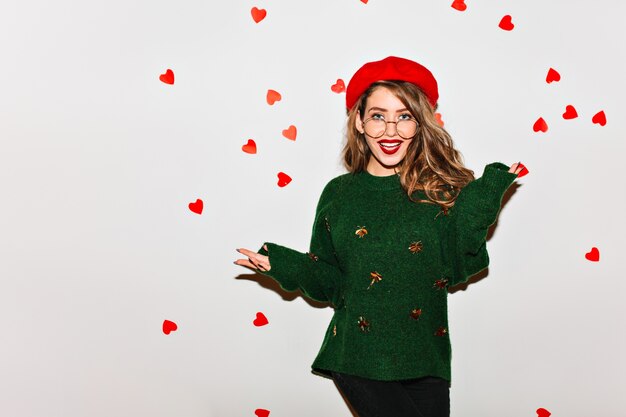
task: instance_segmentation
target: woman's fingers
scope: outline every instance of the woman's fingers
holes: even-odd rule
[[[236,250],[249,258],[247,259],[240,259],[234,262],[237,264],[245,266],[263,271],[269,271],[270,269],[269,257],[249,250],[244,248],[240,248]]]
[[[509,170],[510,173],[520,174],[518,173],[522,170],[521,166],[521,161],[513,164],[512,164]]]

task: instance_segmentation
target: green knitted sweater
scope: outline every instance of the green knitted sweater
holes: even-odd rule
[[[471,181],[460,191],[454,206],[445,213],[435,204],[411,202],[402,188],[397,174],[380,177],[364,172],[343,174],[333,179],[325,186],[317,206],[309,252],[304,253],[267,241],[267,251],[261,247],[258,252],[269,257],[271,269],[264,274],[274,278],[285,291],[301,290],[304,295],[314,300],[331,303],[335,312],[328,326],[319,352],[312,365],[313,373],[330,378],[330,370],[377,380],[400,380],[434,375],[451,381],[451,351],[447,314],[447,287],[463,282],[489,265],[486,243],[487,230],[496,220],[504,193],[518,175],[508,172],[509,167],[498,161],[485,166],[482,177]],[[416,191],[413,197],[426,198],[424,191]]]

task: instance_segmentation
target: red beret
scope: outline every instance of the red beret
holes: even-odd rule
[[[410,82],[418,86],[427,97],[434,109],[438,99],[438,88],[436,80],[432,74],[428,69],[416,62],[407,59],[391,56],[381,60],[367,63],[360,68],[352,77],[348,84],[346,91],[346,104],[348,111],[352,108],[360,96],[372,83],[383,80],[398,80]]]

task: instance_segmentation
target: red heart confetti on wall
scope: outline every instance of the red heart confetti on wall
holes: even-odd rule
[[[597,113],[592,117],[592,122],[595,124],[600,124],[601,126],[605,126],[606,122],[606,117],[604,111],[601,111]]]
[[[249,138],[246,144],[242,146],[242,151],[251,154],[256,154],[257,150],[255,141]]]
[[[467,7],[467,6],[464,2],[464,0],[454,0],[452,4],[451,3],[451,7],[459,11],[465,11]]]
[[[280,187],[283,187],[287,185],[292,181],[291,177],[286,174],[282,172],[280,172],[276,175],[278,176],[278,181],[277,185]]]
[[[191,211],[197,214],[201,214],[203,210],[203,202],[201,199],[197,199],[196,202],[192,203],[191,204],[190,202],[188,206]]]
[[[340,93],[345,91],[345,84],[343,80],[341,79],[337,79],[336,83],[331,86],[331,90],[336,93]]]
[[[545,132],[548,130],[548,126],[545,120],[541,117],[534,123],[533,128],[533,130],[536,132],[540,131]]]
[[[290,125],[289,128],[282,131],[282,135],[286,138],[294,141],[296,140],[297,132],[297,130],[295,126],[294,125]]]
[[[565,113],[563,113],[562,117],[567,120],[572,119],[578,117],[578,115],[576,110],[573,105],[568,105],[567,104]]]
[[[261,326],[268,324],[268,320],[265,315],[261,312],[257,312],[256,314],[256,318],[254,319],[253,324],[258,327]]]
[[[265,409],[256,409],[255,411],[255,415],[259,417],[268,417],[270,413],[270,411]]]
[[[276,101],[280,101],[282,97],[280,93],[274,90],[269,89],[266,96],[266,100],[269,105],[273,105]]]
[[[440,127],[444,127],[444,123],[442,119],[442,115],[439,113],[435,113],[434,115]]]
[[[529,172],[529,170],[520,162],[518,166],[518,167],[522,167],[522,170],[518,173],[517,178],[520,178],[528,174]]]
[[[368,0],[360,0],[362,3],[367,4],[368,2]]]
[[[552,414],[549,411],[544,408],[540,408],[536,410],[537,414],[538,417],[548,417]]]
[[[258,23],[263,20],[266,16],[268,12],[264,9],[260,9],[256,7],[251,8],[251,13],[253,20],[257,23]]]
[[[552,68],[551,67],[548,71],[546,78],[546,82],[549,83],[551,83],[555,81],[557,82],[560,81],[561,77],[559,73],[555,70]]]
[[[599,251],[596,247],[592,247],[591,251],[585,254],[585,257],[587,260],[596,262],[599,261]]]
[[[169,320],[164,320],[162,326],[162,330],[164,334],[169,335],[171,331],[176,331],[178,327],[177,328],[177,324]]]
[[[514,28],[514,24],[512,23],[512,19],[510,15],[505,15],[501,20],[499,24],[499,27],[504,30],[509,31],[510,31]]]
[[[174,74],[172,70],[171,69],[167,69],[165,73],[160,75],[159,78],[161,82],[172,85],[174,84]]]

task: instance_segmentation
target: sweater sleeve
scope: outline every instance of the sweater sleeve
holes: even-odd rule
[[[448,223],[446,244],[444,248],[444,261],[448,268],[449,286],[465,282],[472,276],[486,268],[489,264],[489,257],[486,245],[486,237],[490,226],[495,223],[501,208],[501,204],[504,193],[516,178],[518,174],[508,173],[509,167],[501,162],[495,162],[485,166],[482,177],[474,180],[467,184],[459,193],[454,206],[448,211]]]
[[[285,291],[294,291],[299,289],[308,297],[319,302],[329,302],[337,307],[341,295],[339,290],[342,274],[337,261],[330,235],[327,217],[335,192],[335,181],[331,181],[326,185],[318,202],[313,226],[309,252],[305,253],[271,242],[265,242],[257,252],[269,256],[270,270],[262,273],[273,278]],[[267,252],[262,246],[267,245]]]

